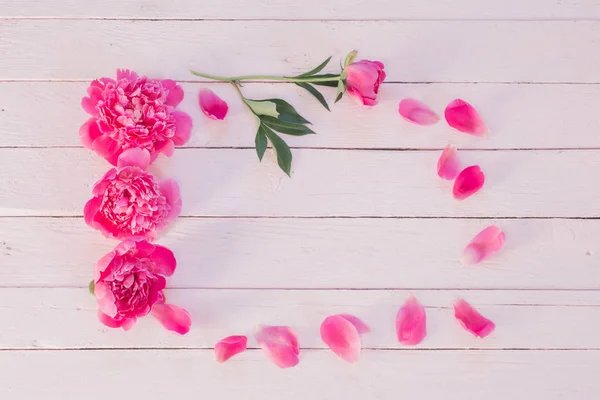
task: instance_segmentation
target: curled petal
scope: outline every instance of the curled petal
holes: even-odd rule
[[[175,305],[156,303],[152,309],[152,314],[163,326],[166,329],[177,333],[183,335],[189,332],[191,325],[191,318],[187,311]]]
[[[143,170],[147,169],[150,163],[150,154],[148,150],[139,148],[131,148],[124,151],[119,155],[117,163],[117,167],[121,168],[129,166],[135,166],[140,168]]]
[[[473,238],[465,248],[463,252],[463,263],[468,264],[476,264],[488,258],[502,249],[505,241],[505,234],[498,226],[492,225],[483,230]]]
[[[426,337],[426,315],[424,307],[413,297],[410,297],[399,310],[396,317],[396,331],[399,342],[408,345],[417,345]]]
[[[472,195],[481,189],[485,180],[485,176],[480,167],[476,165],[474,166],[470,166],[461,171],[454,182],[453,191],[453,196],[457,199],[462,200]]]
[[[493,332],[495,328],[495,324],[488,319],[482,316],[479,312],[463,299],[459,299],[454,303],[455,318],[460,321],[461,325],[467,330],[477,337],[484,338]]]
[[[371,331],[370,327],[363,322],[363,321],[356,317],[348,314],[340,314],[339,316],[343,317],[344,318],[354,325],[358,332],[358,333],[362,335],[362,334],[367,333]]]
[[[281,368],[289,368],[298,364],[299,360],[299,349],[297,336],[294,330],[286,326],[261,326],[257,327],[255,338],[258,344],[269,359]]]
[[[437,168],[438,176],[444,179],[449,180],[453,180],[458,174],[460,170],[460,160],[457,154],[456,148],[452,145],[448,145],[444,150],[441,155],[439,159],[437,164]]]
[[[398,110],[401,116],[408,121],[412,122],[419,125],[427,126],[435,124],[439,121],[440,117],[433,110],[423,103],[415,99],[408,98],[400,101]]]
[[[199,94],[199,104],[201,109],[205,115],[214,120],[223,120],[226,116],[228,111],[228,107],[227,103],[217,96],[212,90],[208,89],[202,89]]]
[[[240,353],[246,350],[247,344],[247,336],[229,336],[219,341],[215,346],[214,352],[216,361],[219,363],[223,363],[235,355]]]
[[[320,330],[321,338],[334,353],[346,361],[352,363],[359,360],[361,348],[361,344],[360,335],[355,325],[342,315],[335,315],[326,318],[321,325]]]
[[[446,120],[450,126],[462,132],[477,136],[481,136],[488,132],[488,130],[485,124],[475,109],[468,103],[460,99],[455,99],[446,106],[445,115]]]

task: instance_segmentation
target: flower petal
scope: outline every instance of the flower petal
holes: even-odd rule
[[[228,107],[227,103],[217,96],[212,90],[208,89],[202,89],[199,93],[199,105],[204,114],[210,118],[214,120],[223,120],[226,116],[228,111]]]
[[[175,135],[172,139],[175,145],[179,146],[184,145],[188,141],[190,137],[193,124],[191,117],[187,114],[183,112],[179,111],[175,111],[171,114],[176,118],[176,130]]]
[[[92,143],[92,149],[95,151],[101,156],[105,158],[109,158],[119,151],[119,146],[117,142],[107,135],[101,135],[96,138]]]
[[[165,79],[160,82],[164,88],[168,90],[168,94],[164,104],[174,107],[176,107],[180,104],[184,97],[184,92],[182,88],[174,81],[170,79]]]
[[[367,333],[371,331],[370,327],[363,322],[363,321],[356,317],[348,314],[340,314],[339,316],[343,317],[344,318],[354,325],[358,332],[358,333],[362,335],[362,334]]]
[[[446,120],[450,126],[462,132],[477,136],[481,136],[488,132],[487,127],[475,109],[468,103],[460,99],[455,99],[446,106],[445,113],[444,112]]]
[[[167,222],[173,220],[178,217],[181,211],[182,207],[182,201],[179,186],[177,181],[173,179],[166,179],[159,182],[158,183],[160,189],[162,194],[166,197],[167,202],[171,208],[167,217],[166,218]]]
[[[481,189],[485,180],[485,176],[480,167],[476,165],[474,166],[470,166],[461,171],[454,182],[453,191],[453,196],[457,199],[462,200],[472,195]]]
[[[419,125],[427,126],[435,124],[438,122],[440,118],[438,114],[434,112],[431,108],[418,100],[410,98],[407,98],[400,101],[398,111],[403,118],[409,121]]]
[[[335,354],[346,361],[352,363],[359,360],[361,348],[361,344],[360,335],[355,325],[341,315],[335,315],[326,318],[321,325],[320,330],[321,338]]]
[[[191,318],[188,312],[182,308],[174,305],[156,303],[152,308],[152,314],[163,326],[166,329],[177,333],[183,335],[189,332],[191,325]]]
[[[219,341],[215,346],[214,350],[215,358],[218,363],[222,363],[226,361],[235,355],[240,353],[246,350],[247,344],[247,336],[229,336]]]
[[[150,163],[150,154],[148,150],[140,148],[131,148],[122,152],[119,156],[117,163],[117,167],[120,168],[131,166],[135,166],[141,168],[142,170],[146,170]]]
[[[299,361],[299,349],[297,336],[294,330],[286,326],[261,326],[257,327],[255,338],[257,342],[269,359],[271,359],[275,364],[281,368],[288,368],[297,365]]]
[[[452,180],[456,178],[460,171],[460,160],[457,154],[456,148],[452,145],[448,145],[444,150],[441,155],[438,161],[437,166],[437,170],[438,176],[444,179],[448,180]]]
[[[493,332],[495,328],[495,324],[488,319],[482,316],[479,312],[463,299],[459,299],[454,304],[455,318],[458,319],[463,327],[477,337],[484,338]]]
[[[505,234],[498,226],[492,225],[483,230],[473,238],[465,248],[463,252],[463,264],[476,264],[488,258],[502,249],[505,241]]]
[[[399,310],[396,317],[396,331],[399,342],[408,345],[417,345],[426,337],[426,315],[424,307],[413,297],[410,297]]]
[[[172,251],[164,246],[158,245],[154,245],[154,250],[151,256],[151,258],[155,261],[156,265],[154,269],[155,273],[166,276],[172,276],[176,268],[176,259]]]
[[[96,118],[89,118],[80,128],[79,133],[82,143],[85,147],[89,149],[93,149],[93,143],[96,139],[102,135],[102,133],[98,127]]]

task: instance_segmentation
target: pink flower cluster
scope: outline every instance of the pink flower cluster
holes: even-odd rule
[[[175,145],[185,144],[190,136],[192,126],[191,117],[175,108],[184,98],[183,89],[172,80],[158,80],[141,77],[129,70],[117,70],[117,79],[103,78],[93,81],[88,89],[88,96],[82,99],[82,108],[92,116],[79,131],[84,146],[94,151],[116,167],[111,169],[94,185],[91,198],[84,207],[84,222],[107,237],[123,241],[97,262],[91,287],[97,299],[99,320],[108,327],[130,329],[139,317],[151,314],[167,329],[183,335],[189,331],[191,324],[190,316],[184,309],[165,303],[164,289],[167,277],[172,275],[176,268],[176,260],[171,250],[151,243],[181,212],[182,203],[177,182],[171,179],[159,180],[146,169],[162,153],[171,157]]]

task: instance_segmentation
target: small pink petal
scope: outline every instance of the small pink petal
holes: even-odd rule
[[[146,170],[150,163],[150,154],[148,150],[140,148],[131,148],[124,151],[119,155],[117,163],[117,167],[120,168],[131,166],[135,166],[141,168],[142,170]]]
[[[119,151],[119,146],[117,142],[107,135],[103,135],[97,137],[92,143],[92,149],[98,153],[101,156],[105,158],[112,156]]]
[[[326,318],[321,325],[320,330],[321,338],[333,352],[346,361],[351,363],[356,362],[360,358],[361,344],[360,335],[354,324],[341,315],[335,315]]]
[[[175,124],[176,130],[175,135],[172,139],[175,145],[180,146],[184,145],[189,139],[191,135],[193,124],[191,117],[187,114],[181,111],[175,111],[171,114],[175,117]]]
[[[485,180],[485,176],[480,167],[476,165],[474,166],[470,166],[461,171],[454,182],[453,193],[455,199],[462,200],[472,195],[481,189]]]
[[[166,276],[172,276],[175,271],[176,267],[176,260],[174,255],[171,250],[163,246],[157,245],[153,245],[153,251],[150,257],[155,261],[155,265],[153,271],[155,273]]]
[[[455,318],[459,320],[462,326],[477,337],[484,338],[493,332],[495,328],[495,324],[488,319],[482,316],[479,312],[463,299],[459,299],[454,304]]]
[[[463,263],[468,264],[476,264],[488,258],[502,249],[505,241],[505,234],[498,226],[492,225],[483,230],[473,238],[465,248],[463,252]]]
[[[457,154],[456,148],[452,145],[448,145],[444,150],[441,155],[438,161],[437,166],[437,170],[438,176],[444,179],[448,180],[452,180],[456,178],[460,171],[460,160]]]
[[[475,109],[468,103],[460,99],[455,99],[446,106],[445,115],[446,120],[450,126],[462,132],[477,136],[483,136],[488,130],[485,124]]]
[[[228,111],[228,107],[227,103],[217,96],[212,90],[208,89],[202,89],[199,94],[199,104],[201,109],[205,115],[214,120],[223,120],[226,116]]]
[[[344,318],[354,325],[360,335],[367,333],[371,331],[370,327],[363,322],[363,321],[356,317],[348,314],[340,314],[339,316],[343,317]]]
[[[399,342],[408,345],[417,345],[426,337],[426,315],[424,307],[413,297],[410,297],[399,310],[396,317],[396,331]]]
[[[184,97],[184,93],[182,88],[174,81],[170,79],[165,79],[161,81],[162,86],[169,91],[166,99],[164,103],[170,106],[176,107],[180,104]]]
[[[191,325],[191,318],[187,311],[175,305],[155,303],[152,309],[152,314],[163,326],[167,330],[175,332],[181,335],[184,335],[189,332]]]
[[[269,359],[271,359],[275,364],[281,368],[289,368],[298,364],[299,360],[299,349],[297,336],[294,330],[286,326],[261,326],[257,327],[255,338],[257,342]]]
[[[215,346],[214,350],[215,358],[218,363],[222,363],[226,361],[235,355],[240,353],[246,350],[247,344],[247,336],[229,336],[219,341]]]
[[[98,127],[96,118],[91,118],[85,123],[80,128],[79,133],[82,143],[85,147],[89,149],[93,149],[93,143],[96,139],[102,135],[102,133]]]
[[[439,121],[440,117],[433,110],[423,103],[415,99],[409,98],[400,101],[398,110],[401,116],[408,121],[420,125],[427,126],[435,124]]]

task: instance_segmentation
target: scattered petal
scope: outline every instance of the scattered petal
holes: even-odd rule
[[[240,353],[246,350],[247,344],[247,336],[229,336],[219,341],[215,346],[214,352],[216,361],[219,363],[223,363],[235,355]]]
[[[163,326],[167,330],[175,332],[181,335],[184,335],[189,332],[191,325],[191,318],[187,311],[175,305],[156,303],[152,308],[152,314]]]
[[[150,154],[148,150],[140,148],[131,148],[122,152],[119,156],[117,163],[117,167],[120,168],[131,166],[135,166],[140,168],[143,170],[147,169],[150,163]]]
[[[454,182],[453,193],[455,199],[462,200],[472,195],[481,189],[485,180],[485,176],[480,167],[476,165],[474,166],[470,166],[461,171]]]
[[[363,321],[356,317],[348,314],[340,314],[339,316],[343,317],[344,318],[354,325],[358,332],[358,333],[362,335],[362,334],[367,333],[371,331],[370,327],[363,322]]]
[[[476,264],[488,258],[502,249],[505,241],[505,234],[498,226],[492,225],[483,230],[473,238],[465,248],[463,252],[463,264]]]
[[[258,344],[263,350],[267,357],[272,360],[275,364],[281,368],[289,368],[298,364],[299,360],[299,349],[297,336],[294,330],[286,326],[264,326],[262,325],[257,327],[255,338]]]
[[[214,120],[223,120],[226,116],[228,111],[228,107],[227,103],[217,96],[212,90],[208,89],[202,89],[199,94],[199,104],[201,109],[205,115]]]
[[[475,109],[468,103],[460,99],[455,99],[446,106],[445,115],[446,120],[450,126],[462,132],[477,136],[481,136],[487,133],[488,130],[485,124]]]
[[[469,331],[474,335],[478,337],[483,338],[487,336],[493,332],[495,328],[495,324],[488,319],[482,316],[479,312],[463,299],[459,299],[454,304],[455,318],[459,320],[464,328]]]
[[[460,171],[460,160],[457,154],[456,148],[452,145],[448,145],[444,150],[441,155],[439,159],[437,164],[437,168],[438,176],[444,179],[448,180],[452,180],[456,178]]]
[[[440,119],[439,115],[426,105],[418,100],[410,98],[407,98],[400,101],[398,110],[401,116],[405,119],[416,124],[426,126],[436,124]]]
[[[320,330],[321,338],[333,352],[346,361],[352,363],[359,360],[361,348],[361,344],[360,335],[356,326],[342,315],[335,315],[326,318],[321,325]]]
[[[396,317],[396,331],[399,342],[408,345],[417,345],[426,337],[426,315],[424,307],[413,297],[410,297],[399,310]]]

